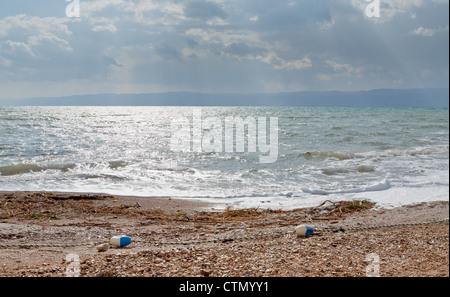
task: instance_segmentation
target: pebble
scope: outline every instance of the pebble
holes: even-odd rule
[[[96,247],[98,252],[104,252],[108,250],[109,248],[109,244],[107,243],[103,243],[105,244],[102,244]]]
[[[200,272],[203,276],[208,277],[213,273],[213,271],[208,269],[202,269]]]

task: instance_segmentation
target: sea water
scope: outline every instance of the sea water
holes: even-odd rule
[[[166,197],[216,202],[224,207],[290,209],[319,205],[322,201],[369,200],[382,207],[391,207],[428,201],[449,200],[449,109],[389,108],[258,107],[0,107],[0,191],[46,191],[98,193],[152,197]],[[243,150],[226,150],[225,123],[228,118],[252,119],[259,137],[266,128],[264,141],[256,137],[246,125]],[[188,129],[183,140],[186,149],[181,150],[173,145],[175,135],[180,142],[179,126],[173,124],[181,119]],[[272,153],[277,153],[269,162],[261,162],[262,144],[271,145]],[[214,144],[215,149],[206,149],[206,144]],[[231,145],[237,147],[237,137]],[[264,128],[259,129],[264,120]]]

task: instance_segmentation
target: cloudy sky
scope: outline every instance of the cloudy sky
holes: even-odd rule
[[[448,87],[449,73],[449,0],[380,0],[380,17],[367,17],[366,8],[372,2],[362,0],[80,0],[80,17],[71,17],[76,11],[65,11],[68,5],[74,6],[76,0],[2,0],[0,4],[0,98],[20,98],[108,93],[144,93],[178,91],[217,93],[245,93],[284,92],[308,90],[364,90],[386,88]]]

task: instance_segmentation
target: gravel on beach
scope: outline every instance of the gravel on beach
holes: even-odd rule
[[[393,277],[449,277],[449,228],[448,221],[449,201],[424,203],[383,210],[368,201],[327,202],[316,207],[297,209],[292,211],[253,209],[237,209],[215,210],[215,206],[193,201],[169,199],[157,199],[88,194],[35,192],[0,192],[0,276],[15,277],[46,277],[74,275],[84,277],[307,277],[361,277],[370,276]],[[129,246],[118,248],[106,245],[102,250],[96,248],[113,236],[122,234],[132,237],[132,242]],[[304,238],[292,234],[296,226],[306,224],[318,230],[311,236]],[[404,225],[404,224],[433,222],[429,224]],[[362,228],[376,225],[375,230]]]

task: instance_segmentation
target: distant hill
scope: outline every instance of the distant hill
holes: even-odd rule
[[[348,92],[340,91],[314,92],[310,91],[286,93],[242,94],[211,94],[182,92],[139,94],[120,94],[82,95],[54,98],[40,98],[0,100],[0,106],[294,106],[357,107],[449,107],[449,89],[380,89],[376,90]]]

